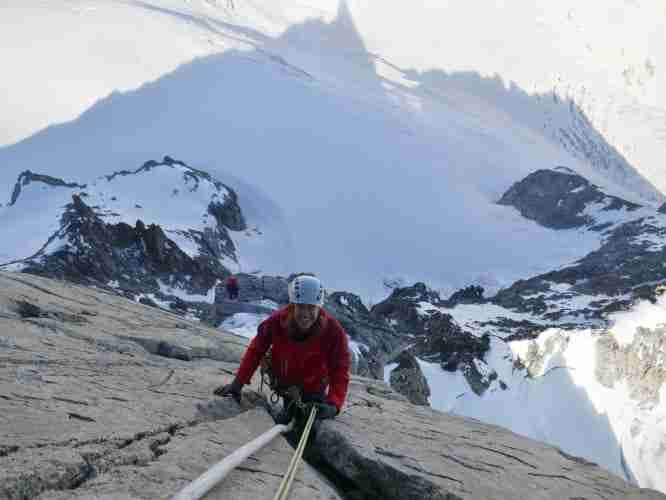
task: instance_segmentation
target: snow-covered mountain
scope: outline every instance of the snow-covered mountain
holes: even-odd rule
[[[248,196],[242,207],[235,190],[207,173],[167,156],[162,161],[148,160],[135,169],[114,171],[98,178],[67,180],[29,171],[22,172],[17,179],[10,199],[0,216],[4,237],[0,245],[1,269],[34,273],[112,289],[130,298],[187,310],[187,303],[200,303],[193,312],[195,318],[211,317],[211,306],[222,297],[216,297],[216,290],[229,274],[241,271],[261,272],[263,263],[284,273],[289,269],[287,262],[280,262],[279,255],[287,255],[290,243],[278,211],[266,213],[265,208],[257,212],[261,199]]]
[[[64,277],[117,289],[131,298],[160,304],[169,297],[212,305],[217,282],[230,272],[253,273],[251,286],[263,289],[265,275],[278,275],[276,290],[293,271],[316,271],[334,293],[328,304],[351,334],[358,373],[380,377],[384,360],[408,345],[420,360],[400,359],[403,369],[415,375],[419,365],[430,386],[430,405],[494,422],[594,461],[629,480],[665,491],[663,415],[664,303],[655,288],[666,282],[666,164],[666,102],[657,89],[666,86],[666,71],[659,58],[666,52],[666,4],[613,0],[600,5],[572,1],[520,3],[424,1],[416,4],[352,0],[275,1],[241,0],[78,0],[56,3],[32,1],[0,5],[0,55],[3,62],[0,111],[0,264],[14,269]],[[260,316],[245,313],[228,318],[224,326],[250,336]],[[256,307],[276,306],[258,292]]]
[[[279,204],[294,240],[293,262],[304,269],[317,269],[332,287],[353,291],[375,301],[382,297],[384,277],[426,282],[450,292],[474,280],[496,288],[583,256],[599,243],[591,234],[549,232],[494,204],[509,186],[536,169],[563,165],[631,201],[662,202],[656,173],[659,157],[630,167],[618,144],[578,105],[571,84],[585,82],[586,94],[600,100],[612,90],[617,106],[638,99],[640,111],[660,102],[652,88],[664,73],[659,64],[642,78],[641,91],[615,83],[625,64],[655,60],[663,39],[659,6],[614,5],[626,15],[628,28],[652,33],[649,45],[640,37],[628,37],[621,45],[604,16],[591,19],[587,7],[559,5],[523,6],[505,4],[459,5],[431,2],[409,7],[347,1],[323,0],[304,6],[286,2],[177,1],[115,2],[89,0],[60,4],[26,3],[2,6],[2,46],[7,78],[3,78],[5,147],[0,152],[2,184],[11,187],[20,173],[27,169],[65,179],[96,177],[168,154],[221,179],[231,174]],[[575,60],[595,58],[585,42],[606,54],[606,47],[617,46],[618,55],[603,65],[580,64]],[[572,25],[590,22],[587,33],[572,36]],[[632,132],[652,125],[651,138],[663,126],[646,120]]]

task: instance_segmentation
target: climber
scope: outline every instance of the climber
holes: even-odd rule
[[[230,275],[226,282],[226,289],[228,296],[229,300],[237,300],[239,295],[239,285],[238,280],[235,275]]]
[[[256,335],[245,352],[233,383],[216,388],[214,394],[220,396],[231,396],[240,404],[242,387],[248,383],[270,348],[271,372],[277,382],[277,393],[283,396],[284,408],[277,418],[278,423],[287,423],[294,416],[294,388],[298,391],[300,402],[318,407],[317,417],[323,419],[336,417],[345,401],[349,382],[350,355],[346,333],[338,321],[322,308],[324,293],[320,280],[314,276],[300,275],[292,280],[288,287],[289,304],[274,313],[260,324]]]

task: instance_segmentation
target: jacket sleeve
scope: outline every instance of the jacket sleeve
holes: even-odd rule
[[[263,357],[271,345],[272,341],[271,325],[269,321],[265,320],[259,325],[257,335],[253,338],[244,355],[237,373],[236,377],[243,385],[248,384],[260,363]]]
[[[335,405],[339,413],[346,399],[350,377],[350,354],[347,335],[343,328],[336,322],[334,327],[335,331],[335,342],[330,352],[330,379],[327,400],[331,404]]]

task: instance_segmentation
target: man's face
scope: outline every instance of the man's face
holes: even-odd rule
[[[320,306],[316,305],[304,304],[295,304],[295,313],[294,317],[296,324],[300,330],[304,331],[309,329],[313,325],[317,319],[320,311]]]

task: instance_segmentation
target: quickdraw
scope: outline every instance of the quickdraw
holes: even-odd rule
[[[272,349],[269,349],[261,360],[260,371],[260,391],[263,392],[264,385],[267,385],[271,391],[270,400],[272,404],[276,404],[279,402],[279,398],[282,396],[278,381],[274,375],[272,369]]]

